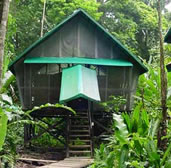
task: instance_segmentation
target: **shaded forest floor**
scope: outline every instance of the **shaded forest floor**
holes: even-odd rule
[[[54,152],[56,151],[51,152],[47,152],[40,150],[33,151],[29,150],[23,150],[19,151],[19,154],[15,168],[34,168],[46,165],[51,163],[55,161],[58,161],[64,159],[65,155],[64,157],[64,152]]]

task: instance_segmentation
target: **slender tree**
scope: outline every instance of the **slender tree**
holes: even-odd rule
[[[2,79],[3,65],[4,49],[5,38],[7,25],[8,15],[10,1],[8,0],[1,0],[0,5],[0,89],[2,86]]]
[[[42,14],[41,27],[41,32],[40,37],[43,37],[44,31],[43,32],[44,28],[44,24],[45,18],[46,4],[46,0],[44,0],[43,13]]]
[[[166,136],[167,132],[167,78],[165,68],[164,55],[162,31],[162,22],[161,5],[162,1],[160,0],[158,0],[157,4],[158,8],[158,26],[159,30],[160,46],[160,67],[161,85],[161,101],[162,115],[162,119],[160,124],[160,128],[158,134],[158,147],[163,150],[165,150],[167,146],[167,141],[166,139],[162,139],[163,136]]]

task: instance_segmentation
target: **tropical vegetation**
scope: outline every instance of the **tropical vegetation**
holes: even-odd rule
[[[129,50],[140,58],[146,65],[149,71],[140,77],[135,99],[134,109],[131,113],[119,112],[119,106],[126,101],[123,98],[111,97],[111,101],[102,103],[104,109],[113,115],[112,134],[104,138],[102,144],[95,151],[94,159],[94,164],[89,167],[94,168],[124,168],[128,167],[143,168],[167,168],[171,167],[171,123],[170,119],[171,115],[171,73],[166,72],[166,69],[159,68],[162,62],[164,66],[171,61],[171,45],[167,44],[163,46],[163,43],[161,35],[165,35],[171,23],[171,13],[166,9],[166,5],[170,3],[170,0],[110,0],[26,0],[2,0],[0,3],[0,166],[9,167],[14,167],[17,156],[17,150],[24,146],[23,128],[25,124],[31,123],[35,125],[40,125],[45,128],[45,123],[34,121],[29,114],[31,112],[24,113],[21,108],[15,78],[8,70],[8,66],[9,62],[15,59],[22,51],[61,21],[75,10],[79,8],[83,8],[96,20],[101,24],[113,35],[125,45]],[[165,113],[164,130],[162,129],[163,117],[163,106],[166,110]],[[162,76],[167,73],[167,87],[163,82]],[[160,60],[162,49],[164,49],[162,56],[163,60]],[[159,14],[161,14],[161,23],[159,24]],[[54,141],[48,137],[50,142],[54,145]],[[37,143],[43,144],[44,138]],[[161,142],[164,143],[164,148],[161,148]],[[39,107],[41,108],[49,106],[49,104]],[[165,91],[161,93],[161,86]],[[164,104],[160,104],[163,99]],[[60,107],[57,105],[51,105],[52,106]],[[163,131],[166,133],[163,137]],[[158,9],[160,3],[160,11]],[[162,93],[165,93],[164,98]]]

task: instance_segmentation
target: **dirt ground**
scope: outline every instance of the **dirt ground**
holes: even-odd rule
[[[37,152],[37,151],[35,152],[27,150],[28,151],[24,150],[26,151],[20,151],[19,153],[19,157],[17,158],[26,158],[29,160],[22,160],[20,159],[18,160],[16,165],[15,168],[35,168],[41,166],[47,165],[49,163],[40,161],[38,160],[49,160],[58,161],[64,159],[64,153],[62,152],[47,152],[41,151]],[[36,161],[32,161],[28,159],[37,159]]]

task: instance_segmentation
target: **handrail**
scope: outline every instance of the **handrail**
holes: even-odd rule
[[[92,136],[93,138],[92,124],[92,116],[91,111],[92,113],[91,108],[91,103],[88,99],[88,112],[89,124],[90,134],[91,142],[90,140],[91,148],[91,157],[93,157],[93,139]]]

